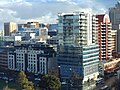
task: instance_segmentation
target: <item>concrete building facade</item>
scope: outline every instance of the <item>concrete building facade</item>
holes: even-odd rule
[[[113,30],[117,30],[120,29],[120,24],[119,26],[120,22],[120,1],[118,1],[116,5],[115,3],[115,6],[111,8],[109,8],[109,12],[110,20],[112,23],[112,28]]]
[[[22,44],[14,47],[16,48],[14,50],[9,52],[8,55],[8,69],[13,70],[21,71],[20,70],[31,72],[34,73],[46,74],[48,73],[50,69],[55,68],[56,64],[55,54],[56,54],[53,48],[46,44]]]
[[[13,22],[7,22],[9,23],[4,23],[4,36],[9,36],[13,33],[17,31],[17,24]]]
[[[99,52],[99,48],[97,42],[97,32],[96,27],[97,21],[96,16],[91,14],[92,13],[77,12],[76,13],[64,14],[65,13],[58,14],[58,22],[59,20],[58,27],[58,32],[59,44],[57,60],[58,60],[58,65],[60,68],[60,75],[62,80],[66,80],[70,79],[70,75],[71,76],[73,72],[77,73],[82,79],[81,83],[83,83],[86,81],[93,79],[95,80],[97,78],[98,74],[98,70]]]
[[[112,39],[111,37],[112,44],[111,42],[112,46],[112,53],[116,52],[117,50],[117,30],[111,30]]]

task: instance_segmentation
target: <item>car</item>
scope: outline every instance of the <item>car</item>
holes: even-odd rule
[[[8,80],[8,77],[2,77],[3,80]]]
[[[35,74],[35,76],[38,76],[40,74]]]
[[[61,82],[62,85],[68,84],[65,82]]]
[[[104,84],[104,79],[102,78],[98,78],[96,81],[96,85],[100,84]]]
[[[13,78],[9,78],[9,81],[13,81]]]
[[[110,90],[110,87],[106,85],[102,87],[101,86],[100,90]]]
[[[42,79],[38,78],[35,78],[35,80],[40,81]]]

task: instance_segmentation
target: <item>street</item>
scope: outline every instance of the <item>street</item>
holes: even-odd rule
[[[116,79],[116,76],[111,76],[113,77],[110,77],[104,81],[105,82],[96,86],[95,90],[99,90],[106,85],[111,88],[109,89],[111,90],[115,90],[114,84]]]
[[[111,77],[105,81],[105,84],[111,87],[112,90],[116,90],[114,88],[114,84],[117,76],[113,76]]]

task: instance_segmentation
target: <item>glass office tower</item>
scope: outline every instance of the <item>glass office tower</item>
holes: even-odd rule
[[[58,64],[60,71],[61,80],[64,81],[69,80],[73,72],[80,76],[81,80],[81,84],[85,83],[85,82],[90,80],[94,80],[97,78],[98,74],[98,70],[99,52],[99,47],[97,43],[97,29],[96,31],[97,20],[95,16],[90,13],[78,12],[74,12],[76,13],[68,13],[70,14],[64,13],[58,14],[58,36],[59,40],[58,53]]]

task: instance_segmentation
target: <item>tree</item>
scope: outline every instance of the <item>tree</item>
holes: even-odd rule
[[[25,73],[23,72],[25,71],[20,71],[19,75],[18,76],[18,82],[21,88],[21,89],[30,90],[34,90],[34,87],[32,82],[28,81],[28,80]]]
[[[41,87],[47,90],[59,90],[61,86],[61,84],[59,78],[55,77],[57,76],[49,75],[44,75],[41,80],[40,85]]]
[[[59,77],[59,74],[58,70],[54,69],[50,69],[48,75],[55,75],[53,76]]]
[[[23,87],[25,83],[29,82],[28,81],[28,79],[27,79],[25,74],[24,71],[20,71],[19,75],[18,76],[18,82],[20,85],[20,87]]]
[[[82,78],[78,73],[74,72],[71,74],[70,81],[71,82],[69,82],[72,87],[81,89],[81,87],[80,87],[82,84]]]

